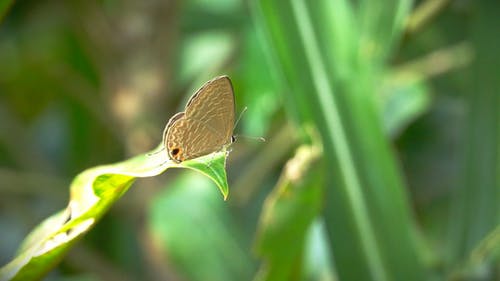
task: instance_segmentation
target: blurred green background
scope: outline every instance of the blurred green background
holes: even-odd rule
[[[66,206],[71,179],[88,167],[120,161],[150,150],[161,142],[162,130],[170,116],[182,109],[190,95],[207,80],[224,73],[232,77],[238,113],[248,106],[234,134],[267,138],[265,144],[242,136],[232,147],[227,166],[230,185],[229,201],[224,202],[213,182],[191,171],[173,169],[158,177],[138,180],[131,189],[47,276],[46,280],[500,280],[500,35],[500,1],[403,0],[371,1],[324,0],[244,1],[238,0],[144,1],[18,1],[0,0],[0,264],[8,264],[25,235],[45,218]]]

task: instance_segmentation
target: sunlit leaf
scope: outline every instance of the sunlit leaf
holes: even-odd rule
[[[223,151],[177,164],[167,159],[167,155],[163,150],[148,155],[144,154],[119,163],[92,168],[81,173],[73,181],[70,188],[70,200],[67,208],[50,217],[40,224],[24,241],[16,257],[9,263],[0,269],[0,280],[29,280],[38,279],[42,277],[63,258],[65,252],[89,230],[93,227],[96,223],[106,212],[130,187],[137,177],[148,177],[155,176],[170,168],[187,168],[195,170],[207,176],[215,182],[226,199],[228,190],[225,168],[226,152]]]

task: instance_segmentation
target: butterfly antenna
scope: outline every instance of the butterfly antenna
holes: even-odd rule
[[[237,138],[241,137],[258,141],[263,142],[267,141],[266,140],[265,138],[261,137],[257,137],[242,135],[234,135],[233,138],[232,142],[236,141]],[[237,125],[241,119],[244,113],[247,111],[248,107],[246,105],[241,112],[239,116],[234,125],[233,130],[237,127]]]
[[[235,137],[235,139],[242,137],[243,138],[259,141],[262,142],[266,142],[266,139],[263,137],[258,137],[243,135],[237,135],[233,137]]]
[[[237,125],[241,119],[244,113],[247,111],[248,107],[246,106],[245,106],[239,115],[239,116],[236,121],[234,125],[233,130],[237,127]]]

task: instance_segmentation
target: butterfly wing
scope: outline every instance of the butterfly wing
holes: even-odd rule
[[[224,144],[220,144],[223,143],[218,135],[203,123],[196,120],[185,118],[176,119],[167,130],[166,137],[166,145],[170,158],[177,162],[181,162],[187,160],[196,158],[220,150]]]
[[[196,120],[202,123],[218,135],[217,142],[220,146],[231,142],[231,138],[233,134],[233,130],[235,115],[235,108],[234,93],[230,79],[226,76],[219,76],[207,82],[192,96],[187,105],[185,111],[187,120],[188,119]]]
[[[167,136],[168,132],[172,125],[174,123],[179,119],[184,117],[184,112],[178,112],[178,113],[171,117],[168,122],[163,132],[163,138],[162,142],[166,148],[168,148],[167,143]]]

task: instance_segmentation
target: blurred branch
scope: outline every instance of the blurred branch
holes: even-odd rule
[[[111,113],[109,113],[99,97],[95,92],[95,88],[90,85],[85,79],[71,68],[63,65],[59,65],[56,67],[48,69],[43,69],[43,71],[54,78],[60,86],[64,87],[66,91],[64,92],[74,99],[92,115],[99,123],[101,125],[114,136],[116,140],[120,140],[121,138],[120,132],[116,125],[117,121],[111,118]]]
[[[123,47],[120,43],[120,39],[121,35],[117,27],[113,25],[113,21],[105,15],[101,7],[99,7],[97,1],[71,1],[66,3],[71,6],[68,11],[74,12],[72,17],[74,30],[78,35],[78,37],[87,40],[81,40],[82,46],[87,49],[86,53],[93,58],[94,65],[98,68],[102,77],[108,74],[109,67],[114,65],[119,59],[117,57]]]
[[[471,63],[474,58],[474,52],[472,47],[468,42],[463,42],[453,46],[440,49],[433,52],[422,57],[402,65],[396,66],[395,73],[406,73],[410,72],[422,74],[425,78],[431,78],[468,65]]]
[[[446,7],[452,1],[448,0],[426,0],[415,9],[408,19],[406,23],[406,35],[414,34],[418,32]]]

